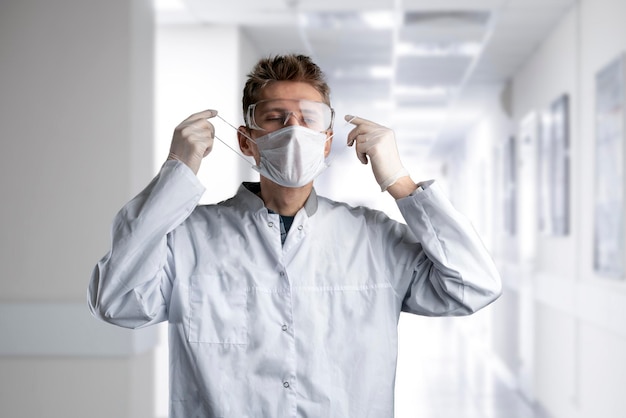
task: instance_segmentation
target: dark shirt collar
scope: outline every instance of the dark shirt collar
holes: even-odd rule
[[[244,194],[248,192],[253,194],[255,196],[246,196],[246,200],[248,200],[250,204],[252,209],[256,209],[257,210],[264,206],[263,200],[259,197],[261,189],[259,182],[243,182],[239,190],[238,194],[244,193]],[[318,202],[317,195],[313,187],[309,196],[305,202],[304,207],[306,213],[309,217],[313,216],[316,212],[318,207]]]

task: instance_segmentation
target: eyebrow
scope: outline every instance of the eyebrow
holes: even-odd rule
[[[280,100],[280,102],[278,103],[271,103],[272,107],[270,109],[270,104],[268,103],[264,103],[262,102],[257,105],[257,107],[262,109],[265,110],[285,109],[287,104],[296,102],[297,101],[301,99],[295,99],[290,101],[289,99],[272,99],[275,100]],[[279,107],[282,105],[284,107]]]

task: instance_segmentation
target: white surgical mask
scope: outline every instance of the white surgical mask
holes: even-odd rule
[[[305,127],[295,125],[286,127],[257,138],[255,142],[259,151],[260,157],[259,165],[252,167],[259,173],[276,183],[286,187],[301,187],[313,181],[328,165],[325,159],[325,147],[327,139],[325,132],[318,132]]]
[[[301,187],[313,181],[322,171],[329,166],[329,162],[325,160],[325,150],[326,142],[331,139],[332,135],[328,137],[325,132],[319,132],[302,126],[291,125],[260,137],[255,140],[244,134],[248,139],[256,144],[260,155],[259,165],[250,165],[254,170],[275,183],[287,187]],[[239,153],[216,136],[216,138],[222,142],[239,155]],[[236,128],[218,115],[221,119],[234,129]]]

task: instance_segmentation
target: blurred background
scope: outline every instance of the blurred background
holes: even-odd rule
[[[114,214],[149,182],[165,160],[174,126],[191,114],[211,107],[236,127],[242,122],[241,93],[246,74],[260,57],[290,52],[309,54],[326,71],[337,116],[331,166],[316,182],[317,193],[353,204],[374,206],[401,220],[392,198],[378,190],[369,166],[362,166],[344,143],[348,130],[343,115],[359,115],[394,129],[402,159],[415,181],[433,179],[441,183],[456,207],[470,218],[498,265],[505,286],[502,298],[478,314],[464,318],[424,318],[401,315],[395,416],[435,418],[615,418],[624,416],[626,379],[625,182],[624,178],[626,7],[624,0],[268,0],[132,0],[1,0],[0,5],[0,186],[2,225],[0,261],[0,417],[162,418],[167,415],[167,345],[164,325],[130,332],[92,319],[86,306],[86,289],[93,266],[109,249],[110,225]],[[233,195],[240,182],[258,178],[247,163],[219,141],[198,174],[207,188],[202,202],[216,202]],[[234,129],[216,119],[216,135],[236,149]]]

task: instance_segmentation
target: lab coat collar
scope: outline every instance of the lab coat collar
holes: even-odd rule
[[[239,188],[237,195],[244,200],[245,204],[250,210],[257,211],[265,208],[263,200],[259,196],[261,188],[259,182],[243,182]],[[311,192],[304,205],[305,212],[309,218],[316,213],[318,206],[318,200],[316,192],[314,188],[312,188]]]

